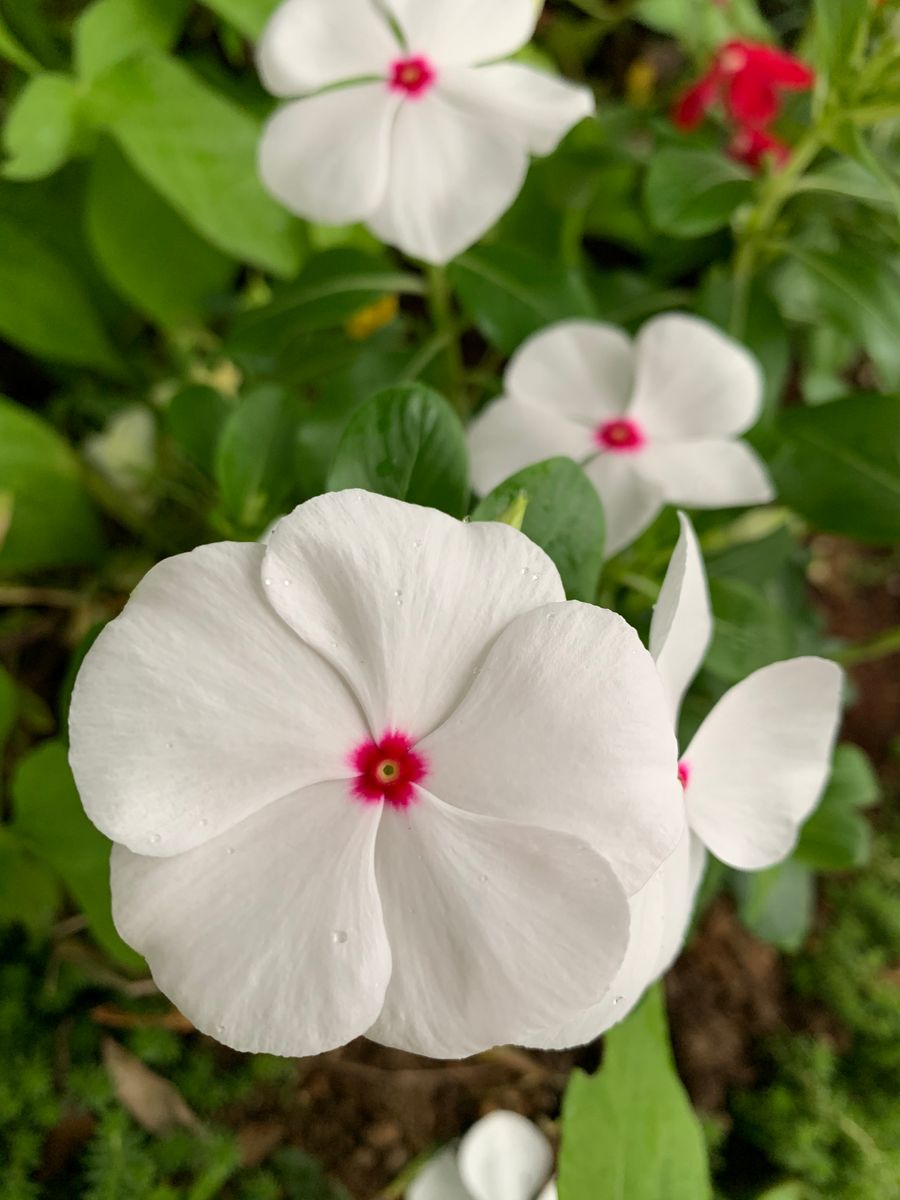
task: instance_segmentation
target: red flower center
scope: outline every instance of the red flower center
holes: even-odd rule
[[[603,423],[596,431],[595,440],[601,448],[609,452],[618,453],[632,453],[642,448],[646,443],[646,438],[640,425],[635,421],[624,418]]]
[[[427,775],[428,767],[425,757],[415,750],[413,740],[404,734],[396,731],[387,733],[378,741],[367,741],[356,747],[351,754],[350,763],[356,774],[351,786],[353,795],[358,799],[370,803],[383,802],[395,808],[407,808],[415,801],[415,786]]]
[[[437,71],[425,56],[414,56],[397,60],[392,63],[389,84],[390,90],[417,98],[423,96],[436,81]]]
[[[681,761],[678,766],[678,775],[679,781],[684,789],[687,789],[690,781],[691,773],[691,766],[685,761]]]

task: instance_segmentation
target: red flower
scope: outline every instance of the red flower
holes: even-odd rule
[[[759,170],[763,165],[766,158],[770,158],[779,166],[784,166],[790,157],[791,148],[776,136],[765,130],[744,127],[735,131],[728,148],[729,156],[755,170]]]
[[[718,100],[723,102],[730,117],[743,128],[761,129],[777,116],[780,108],[780,92],[787,90],[808,90],[814,83],[814,74],[812,68],[790,55],[772,46],[732,40],[720,50],[707,74],[685,92],[677,103],[673,116],[676,124],[683,129],[694,129]]]

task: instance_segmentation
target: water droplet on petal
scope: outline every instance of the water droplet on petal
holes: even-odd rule
[[[524,566],[521,570],[521,574],[524,576],[529,574],[529,568]]]
[[[226,1027],[224,1023],[218,1023],[216,1026],[217,1033],[224,1033]]]
[[[174,743],[172,742],[167,742],[166,745],[166,750],[170,750],[174,749]]]
[[[264,585],[268,587],[272,586],[272,582],[273,582],[271,578],[265,578],[264,581]]]
[[[348,938],[347,932],[342,930],[337,930],[332,933],[332,942],[337,945],[344,944],[347,942]]]
[[[539,581],[540,576],[536,574],[532,574],[531,579],[534,583],[535,582]]]
[[[161,834],[155,833],[150,836],[150,842],[155,845],[160,844],[161,840]]]
[[[202,818],[199,823],[201,828],[206,828],[209,824],[208,819]]]
[[[486,874],[481,874],[480,877],[480,881],[485,884],[488,880],[488,875]]]
[[[420,540],[415,540],[413,544],[414,548],[418,549],[422,547],[424,543]]]
[[[284,579],[283,582],[283,586],[287,587],[291,586],[291,580],[289,579]]]
[[[613,1002],[614,1006],[618,1006],[623,1002],[624,998],[622,995],[615,997]]]
[[[236,852],[234,847],[228,847],[226,851],[227,855],[229,856],[233,856]]]

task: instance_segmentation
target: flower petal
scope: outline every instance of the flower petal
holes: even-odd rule
[[[582,461],[596,450],[588,429],[559,414],[517,397],[503,396],[487,406],[469,426],[468,437],[473,487],[482,497],[519,470],[552,457],[563,456]]]
[[[492,0],[488,5],[482,0],[442,0],[425,3],[421,0],[386,0],[404,33],[411,53],[432,55],[440,65],[479,63],[512,55],[530,40],[542,8],[541,0]]]
[[[634,351],[629,337],[616,327],[597,321],[565,321],[550,326],[528,339],[512,358],[505,376],[505,388],[509,394],[536,407],[587,426],[593,432],[603,422],[621,417],[625,414],[633,385],[634,369]],[[590,452],[596,452],[597,444],[591,437]]]
[[[511,205],[524,183],[529,161],[527,151],[519,141],[453,105],[435,89],[426,96],[401,104],[393,131],[389,186],[381,205],[367,218],[370,229],[384,241],[411,256],[442,265],[479,240]],[[443,6],[429,5],[430,11]]]
[[[532,155],[548,155],[554,151],[562,139],[575,125],[595,112],[595,100],[590,90],[544,71],[512,62],[476,68],[460,67],[446,69],[441,72],[439,86],[442,93],[474,116],[493,122],[498,131],[517,137]]]
[[[259,149],[259,171],[265,187],[282,204],[296,214],[311,221],[334,226],[357,222],[370,216],[382,202],[388,186],[391,130],[400,101],[380,82],[333,90],[288,104],[277,111],[265,127]]]
[[[475,670],[499,632],[519,613],[565,596],[559,574],[549,558],[525,536],[499,522],[465,524],[443,514],[362,491],[344,491],[313,499],[282,520],[271,535],[265,562],[265,575],[273,581],[268,598],[286,622],[339,669],[360,700],[375,738],[395,728],[416,740],[445,719],[471,684]]]
[[[627,547],[650,525],[664,506],[662,491],[656,482],[646,477],[636,465],[646,455],[646,448],[633,455],[606,453],[598,456],[585,466],[586,473],[596,488],[603,504],[606,522],[606,557],[611,557]]]
[[[540,1193],[536,1200],[558,1200],[558,1192],[555,1178],[549,1181],[545,1187]]]
[[[688,828],[677,850],[664,865],[661,872],[665,893],[665,925],[663,939],[653,978],[657,978],[667,972],[679,955],[688,934],[698,893],[702,882],[708,858],[706,849],[698,837]]]
[[[602,992],[619,967],[628,937],[628,909],[624,893],[609,864],[585,842],[571,835],[462,811],[418,788],[418,801],[407,809],[384,812],[375,855],[378,886],[395,965],[383,1012],[367,1036],[386,1045],[434,1057],[464,1057],[500,1043],[520,1040],[529,1029],[562,1022]],[[477,779],[478,761],[469,762],[468,779]],[[598,922],[604,928],[602,941],[595,935]]]
[[[397,57],[400,48],[388,22],[372,0],[284,0],[266,25],[257,49],[257,66],[264,85],[271,94],[283,97],[296,97],[336,83],[368,76],[386,78],[390,62]]]
[[[740,434],[754,425],[760,415],[763,397],[762,373],[756,359],[741,345],[708,322],[693,316],[675,313],[656,317],[643,326],[636,340],[636,379],[633,402],[629,415],[646,427],[652,441],[706,438]]]
[[[570,602],[546,607],[517,618],[497,639],[471,689],[449,720],[421,744],[432,766],[428,787],[445,801],[467,810],[571,832],[596,846],[613,867],[630,897],[647,881],[676,846],[684,826],[684,804],[677,776],[677,756],[671,716],[655,666],[634,630],[620,616],[591,605]]]
[[[740,441],[712,440],[698,440],[648,445],[641,454],[641,472],[656,484],[669,504],[701,509],[710,509],[770,503],[775,497],[774,486],[763,462],[752,448]]]
[[[835,664],[819,658],[800,658],[758,670],[726,694],[701,727],[684,757],[691,771],[686,794],[689,824],[710,850],[725,864],[745,871],[768,867],[784,859],[795,845],[799,828],[815,807],[828,776],[831,755],[841,713],[842,672]]]
[[[380,1012],[392,966],[375,880],[374,853],[382,806],[354,803],[341,782],[304,789],[273,804],[224,835],[188,853],[165,859],[140,857],[120,847],[114,848],[112,878],[115,923],[124,939],[147,958],[157,985],[198,1028],[240,1051],[298,1056],[316,1054],[343,1044],[363,1033]]]
[[[405,1191],[406,1200],[474,1200],[464,1185],[458,1168],[456,1149],[448,1146],[430,1159],[414,1178]]]
[[[701,666],[712,637],[713,621],[703,557],[692,525],[684,514],[679,514],[681,533],[667,571],[652,620],[650,634],[650,651],[657,665],[676,723],[683,697]]]
[[[268,803],[306,785],[348,775],[347,750],[367,735],[357,704],[336,672],[279,620],[266,602],[260,577],[264,548],[258,545],[220,543],[160,563],[140,582],[122,615],[106,627],[87,657],[76,682],[70,717],[72,767],[87,814],[105,834],[140,854],[169,855],[185,851],[223,832]]]
[[[493,1112],[476,1123],[462,1139],[459,1149],[459,1170],[464,1183],[475,1200],[532,1200],[541,1186],[546,1182],[553,1165],[553,1152],[546,1136],[529,1120],[517,1113],[503,1110]]]

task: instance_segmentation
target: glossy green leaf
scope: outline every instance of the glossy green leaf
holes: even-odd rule
[[[751,176],[745,169],[732,161],[722,152],[690,148],[672,147],[659,150],[652,158],[645,180],[644,203],[652,224],[661,232],[677,238],[692,239],[712,233],[729,225],[737,208],[749,199],[753,185]]]
[[[797,860],[817,870],[842,870],[864,865],[869,858],[871,837],[869,822],[860,812],[878,802],[880,795],[880,786],[868,757],[857,746],[840,745],[836,752],[831,778],[817,809],[804,826],[795,856]]]
[[[560,1200],[707,1200],[712,1194],[704,1133],[677,1074],[670,1049],[662,989],[658,985],[650,991],[638,1009],[606,1036],[601,1069],[591,1078],[577,1070],[572,1076],[564,1100],[558,1186]]]
[[[292,468],[299,412],[298,402],[287,390],[275,385],[263,385],[249,391],[226,419],[216,451],[215,474],[220,490],[224,512],[236,529],[247,534],[259,535],[275,517],[279,516],[294,484]]]
[[[0,572],[19,571],[96,562],[102,548],[102,540],[96,515],[84,489],[79,461],[65,441],[37,415],[18,405],[0,398],[0,479],[4,491],[9,497],[9,523],[5,533],[0,529]]]
[[[228,21],[247,37],[254,40],[258,38],[271,14],[279,4],[281,0],[204,0],[206,6]]]
[[[814,15],[815,33],[814,44],[816,63],[820,71],[840,80],[856,50],[865,23],[870,13],[872,0],[814,0]]]
[[[732,37],[743,37],[763,41],[772,40],[772,31],[761,14],[755,0],[730,0],[726,3],[696,3],[691,0],[638,0],[634,10],[636,19],[656,30],[674,36],[696,53],[712,53]]]
[[[792,408],[784,411],[777,426],[783,447],[771,466],[781,500],[820,529],[874,542],[891,542],[900,538],[900,397],[861,394],[811,408]]]
[[[328,490],[360,488],[420,505],[436,508],[455,516],[463,516],[468,505],[469,491],[468,456],[463,429],[458,418],[444,398],[424,384],[412,384],[383,390],[358,409],[351,418],[340,440],[328,479]]]
[[[193,386],[182,390],[174,396],[164,411],[163,418],[164,427],[188,459],[208,475],[214,475],[216,450],[220,435],[231,408],[222,395],[214,389],[201,386]]]
[[[117,64],[135,56],[149,52],[170,49],[177,39],[190,6],[190,0],[93,0],[75,22],[73,35],[75,68],[78,75],[87,82],[93,81]]]
[[[42,936],[48,933],[58,912],[60,901],[60,889],[55,873],[32,854],[9,829],[0,825],[0,927],[11,924],[20,924],[33,935]]]
[[[548,554],[558,568],[569,599],[591,602],[595,599],[603,560],[605,529],[603,510],[595,489],[579,466],[568,458],[556,458],[526,468],[501,484],[476,507],[472,520],[498,520],[521,493],[527,500],[522,531]]]
[[[109,131],[133,166],[194,229],[227,254],[282,275],[292,275],[300,264],[302,227],[263,190],[256,171],[256,155],[261,126],[256,119],[211,88],[182,63],[157,52],[122,63],[98,80],[90,97],[95,119]]]
[[[41,71],[41,64],[17,39],[2,15],[0,13],[0,58],[5,59],[23,71],[30,74]]]
[[[753,874],[732,872],[732,883],[741,919],[756,936],[784,951],[794,953],[802,947],[812,923],[815,895],[814,874],[805,866],[793,859],[779,865]]]
[[[792,656],[793,644],[790,620],[781,603],[739,579],[715,579],[709,584],[715,620],[713,639],[705,661],[705,668],[726,684],[736,684],[758,669]]]
[[[11,180],[35,180],[51,175],[68,160],[75,145],[78,132],[78,93],[72,80],[64,74],[44,73],[33,77],[18,95],[9,112],[3,132],[3,145],[7,158],[2,167],[2,175]]]

